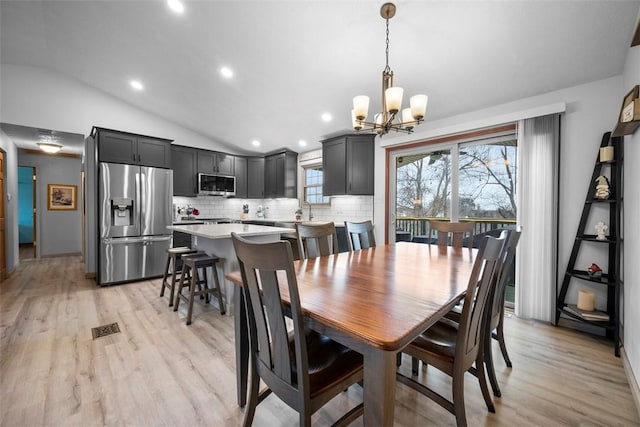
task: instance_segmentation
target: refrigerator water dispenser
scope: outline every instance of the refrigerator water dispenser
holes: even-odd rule
[[[134,225],[134,211],[133,206],[134,202],[132,199],[122,198],[115,199],[111,199],[111,226],[129,226]]]

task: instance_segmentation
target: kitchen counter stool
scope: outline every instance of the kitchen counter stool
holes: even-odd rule
[[[175,293],[175,287],[177,276],[177,274],[182,272],[182,266],[181,257],[184,255],[196,253],[198,251],[185,246],[175,247],[167,249],[167,257],[165,269],[163,276],[160,296],[163,297],[166,288],[169,288],[170,292],[169,299],[169,307],[173,306],[173,302]],[[168,281],[169,274],[171,274],[171,279]]]
[[[218,257],[204,253],[195,253],[197,254],[185,255],[182,257],[183,263],[183,267],[179,284],[177,289],[176,302],[174,307],[174,311],[178,311],[180,299],[182,299],[188,302],[188,308],[186,324],[190,325],[192,320],[193,304],[195,296],[205,296],[205,301],[209,303],[209,294],[215,294],[218,300],[220,314],[225,314],[225,309],[224,302],[221,291],[221,287],[218,276],[217,263],[220,259]],[[207,268],[211,268],[214,285],[212,288],[208,288],[207,272]],[[182,294],[182,289],[186,287],[189,289],[188,295]],[[200,269],[200,274],[197,270]]]

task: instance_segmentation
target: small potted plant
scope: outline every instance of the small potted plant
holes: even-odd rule
[[[295,217],[296,221],[301,221],[303,212],[301,208],[298,208],[295,212]]]
[[[249,205],[247,204],[243,204],[242,209],[243,212],[241,216],[241,219],[248,219],[249,217]]]

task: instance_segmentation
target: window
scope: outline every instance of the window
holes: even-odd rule
[[[312,166],[306,166],[304,169],[304,202],[311,204],[329,204],[330,201],[328,196],[323,196],[323,192],[322,188],[323,182],[323,171],[321,165],[316,165]]]
[[[467,218],[516,219],[516,173],[517,140],[509,138],[498,138],[491,141],[477,143],[461,144],[459,154],[459,195],[458,214],[459,218]]]

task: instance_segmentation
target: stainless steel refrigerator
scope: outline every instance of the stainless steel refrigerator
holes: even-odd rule
[[[163,274],[166,257],[166,250],[170,247],[172,235],[167,228],[172,222],[173,171],[169,169],[110,163],[99,163],[99,228],[100,232],[98,281],[100,285],[157,277]]]

